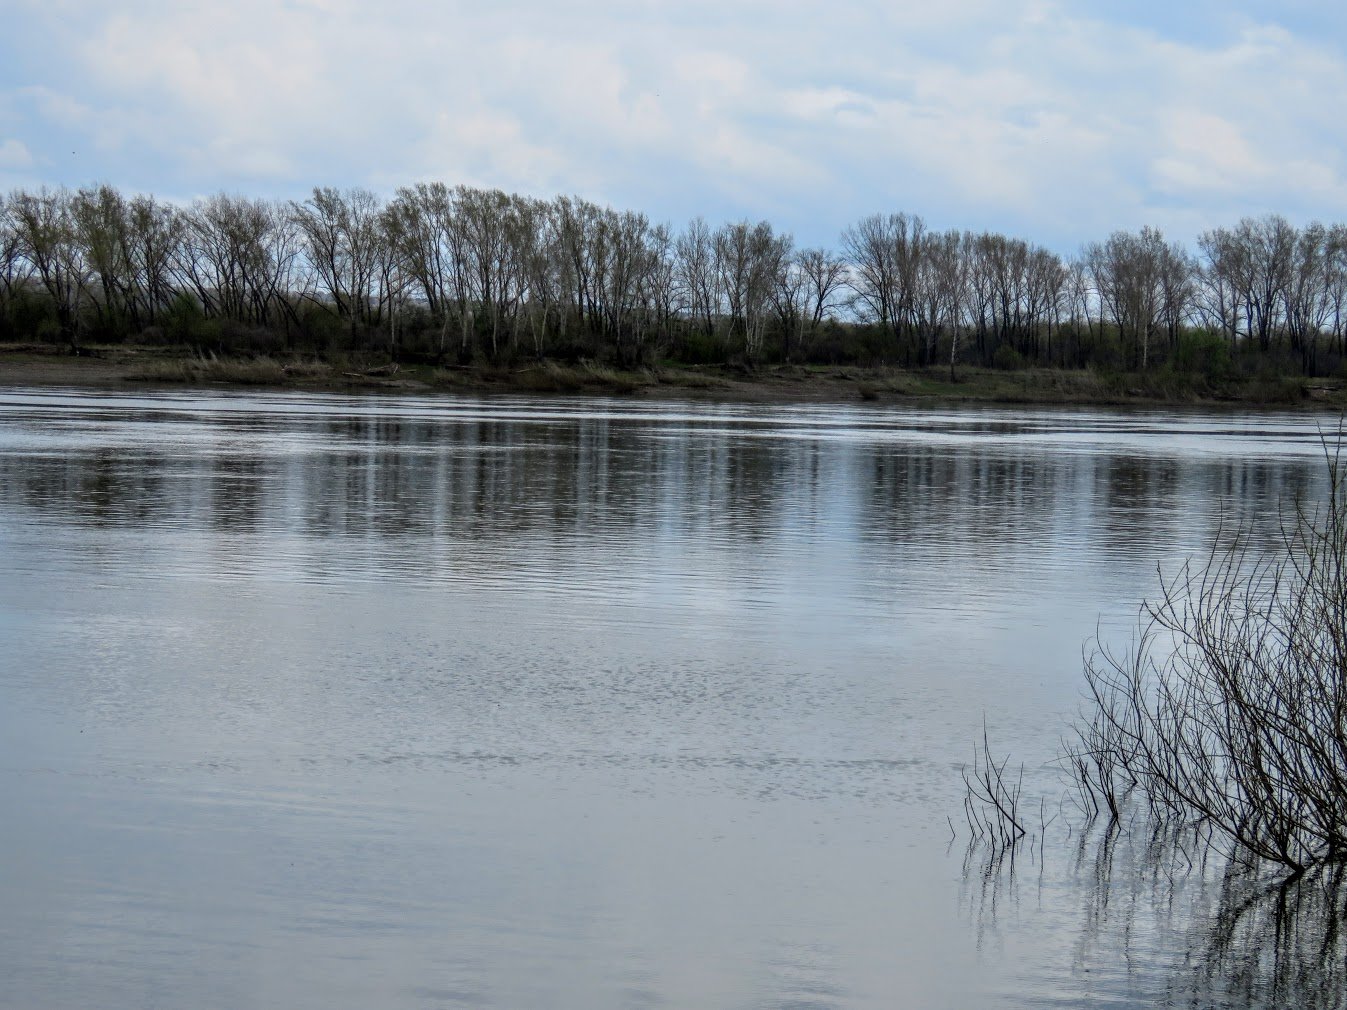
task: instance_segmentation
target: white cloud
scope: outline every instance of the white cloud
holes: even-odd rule
[[[15,170],[27,169],[33,166],[33,160],[31,153],[23,142],[13,138],[0,138],[0,169]]]
[[[1086,14],[1083,7],[1039,0],[866,3],[750,2],[626,3],[426,5],[394,0],[378,9],[346,0],[242,0],[230,6],[138,1],[107,11],[85,5],[27,5],[0,57],[0,130],[32,164],[81,175],[51,182],[113,181],[131,188],[198,192],[223,187],[284,194],[315,184],[390,186],[428,176],[533,193],[577,192],[669,218],[767,216],[810,242],[827,242],[856,217],[879,209],[923,212],[933,226],[997,227],[1069,248],[1113,228],[1155,223],[1180,233],[1274,207],[1294,216],[1347,217],[1340,96],[1347,93],[1347,65],[1339,46],[1255,16],[1260,8],[1234,3],[1203,32],[1180,38],[1144,15]],[[68,148],[95,153],[66,163]]]
[[[1167,115],[1164,122],[1166,148],[1155,160],[1152,167],[1157,184],[1162,191],[1173,194],[1198,196],[1209,192],[1237,193],[1244,187],[1264,182],[1272,171],[1266,161],[1257,154],[1240,129],[1227,119],[1195,109],[1175,109]]]
[[[441,112],[434,129],[423,144],[411,152],[420,175],[487,188],[516,189],[531,193],[546,192],[562,184],[571,174],[567,160],[559,153],[529,140],[521,124],[510,116],[482,109],[475,111],[463,111],[453,115]]]

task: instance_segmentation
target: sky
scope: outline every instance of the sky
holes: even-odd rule
[[[0,0],[7,13],[0,41],[0,188],[104,183],[181,202],[219,191],[300,200],[315,186],[364,187],[389,196],[400,185],[434,179],[539,196],[573,194],[679,226],[698,214],[713,222],[766,219],[804,245],[836,246],[841,230],[868,214],[906,210],[936,229],[995,229],[1068,254],[1117,230],[1152,225],[1181,242],[1245,216],[1277,211],[1297,223],[1347,220],[1347,4],[1303,1],[1179,0],[1120,3],[1031,0],[828,0],[683,0],[463,3],[234,0],[231,4],[152,0],[94,4],[69,0]]]

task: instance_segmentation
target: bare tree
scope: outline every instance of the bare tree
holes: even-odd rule
[[[1161,321],[1164,327],[1171,354],[1178,349],[1180,332],[1188,323],[1192,313],[1197,295],[1198,269],[1196,262],[1178,243],[1169,243],[1160,255]]]
[[[553,204],[535,203],[530,211],[531,225],[527,234],[521,236],[522,241],[517,251],[526,292],[525,313],[527,317],[535,355],[539,358],[543,357],[550,316],[558,315],[565,319],[561,309],[567,292],[564,271],[559,268],[563,262]]]
[[[659,224],[651,229],[648,248],[649,268],[645,283],[646,297],[652,309],[656,328],[661,340],[667,342],[671,339],[674,324],[680,308],[678,275],[676,261],[676,245],[668,224]]]
[[[449,297],[446,291],[448,270],[447,264],[451,256],[450,225],[451,212],[449,191],[445,185],[437,182],[400,188],[385,211],[384,228],[385,237],[406,276],[416,285],[433,320],[444,321]]]
[[[12,195],[9,204],[22,254],[32,266],[54,305],[62,337],[69,342],[72,351],[78,351],[79,300],[89,281],[89,270],[84,249],[78,241],[73,217],[71,194],[66,189],[51,190],[44,188],[35,193],[17,192]]]
[[[510,297],[511,239],[508,220],[510,197],[499,189],[489,191],[460,188],[457,193],[457,217],[461,224],[465,255],[472,283],[474,299],[486,314],[489,323],[490,353],[493,358],[499,356],[502,318]]]
[[[799,252],[789,256],[778,274],[776,286],[772,293],[772,301],[782,342],[782,357],[787,363],[792,361],[799,347],[803,344],[805,329],[811,308],[810,286],[811,282],[807,271],[801,266]]]
[[[151,196],[137,196],[127,205],[124,258],[128,266],[134,317],[146,325],[154,325],[163,311],[168,308],[177,292],[173,279],[173,264],[177,248],[183,240],[183,218],[173,208],[157,202]],[[284,281],[284,295],[290,294],[288,281]]]
[[[648,243],[650,228],[646,215],[629,212],[620,213],[609,210],[602,214],[600,228],[603,239],[602,274],[600,278],[602,314],[605,330],[623,364],[631,358],[632,345],[642,343],[644,325],[641,310],[642,295],[646,279],[652,267]]]
[[[562,259],[560,268],[566,283],[565,289],[575,294],[570,304],[578,326],[583,329],[587,324],[593,326],[597,308],[599,277],[602,271],[603,239],[599,232],[602,210],[596,205],[578,198],[559,197],[554,204],[554,225],[557,237],[557,247]]]
[[[899,351],[905,350],[916,327],[916,296],[921,248],[925,225],[921,218],[900,213],[867,217],[842,233],[842,247],[852,267],[847,281],[854,292],[863,317],[868,317],[890,332]]]
[[[1158,331],[1165,302],[1162,279],[1168,250],[1160,232],[1147,226],[1138,233],[1116,232],[1104,243],[1095,243],[1086,247],[1084,255],[1105,318],[1114,324],[1125,346],[1130,343],[1140,368],[1148,368],[1151,337]]]
[[[721,311],[714,241],[711,231],[703,219],[695,218],[675,243],[676,272],[683,301],[694,325],[699,325],[708,336],[714,331],[715,319]]]
[[[198,202],[182,214],[182,238],[175,249],[174,272],[182,285],[193,293],[208,316],[264,328],[281,324],[292,311],[290,297],[301,281],[295,270],[297,251],[293,222],[286,210],[264,201],[220,194]]]
[[[1066,295],[1067,268],[1057,255],[1040,247],[1030,247],[1025,263],[1025,325],[1031,357],[1036,360],[1040,357],[1039,336],[1043,336],[1045,343],[1045,353],[1048,360],[1052,359],[1052,338],[1059,325]]]
[[[131,267],[126,258],[126,205],[120,194],[110,186],[77,190],[71,198],[70,211],[75,240],[83,249],[88,269],[87,286],[83,292],[82,302],[93,310],[97,327],[103,334],[115,331],[133,312],[134,305],[131,295]]]
[[[32,264],[24,257],[20,228],[12,206],[13,198],[0,197],[0,326],[7,322],[10,307],[31,276]]]
[[[1347,325],[1347,225],[1337,224],[1329,229],[1326,244],[1326,267],[1325,272],[1326,300],[1328,304],[1328,317],[1325,323],[1329,326],[1331,338],[1339,355],[1343,355],[1347,348],[1344,344],[1344,330]]]
[[[381,260],[388,255],[382,202],[374,193],[361,189],[352,189],[344,192],[328,187],[316,187],[307,202],[291,204],[291,218],[297,226],[303,241],[306,260],[340,318],[347,321],[354,336],[360,325],[373,326],[379,322],[388,296],[383,284],[387,273]]]
[[[962,324],[968,284],[968,266],[962,235],[956,231],[929,233],[924,237],[919,262],[916,298],[918,324],[924,338],[923,361],[935,362],[938,344],[948,332],[950,344],[949,361],[951,380],[955,378],[955,366],[959,351],[959,331]]]
[[[1296,231],[1283,217],[1272,215],[1259,219],[1245,218],[1233,229],[1219,228],[1201,235],[1199,244],[1207,260],[1204,276],[1205,300],[1204,310],[1208,317],[1219,321],[1234,342],[1240,334],[1240,323],[1244,326],[1243,334],[1257,341],[1260,350],[1267,352],[1279,324],[1296,248]]]
[[[715,233],[715,258],[720,287],[725,294],[730,325],[742,332],[746,357],[751,361],[760,356],[767,316],[773,294],[780,286],[780,278],[787,265],[792,239],[785,235],[776,235],[766,221],[752,225],[744,221],[724,226]]]
[[[1249,219],[1242,220],[1235,231],[1236,241],[1244,248],[1248,271],[1244,277],[1243,295],[1248,318],[1261,350],[1267,351],[1277,327],[1287,285],[1290,283],[1292,262],[1295,254],[1296,230],[1284,219],[1276,214],[1255,220]]]
[[[1083,258],[1075,258],[1066,265],[1067,272],[1065,293],[1068,322],[1076,344],[1078,365],[1084,363],[1084,355],[1080,353],[1082,328],[1087,337],[1094,338],[1094,290],[1091,282],[1089,268]]]
[[[796,254],[795,262],[807,280],[807,287],[809,310],[809,327],[816,331],[826,316],[835,309],[837,297],[847,280],[847,262],[843,259],[821,248],[805,248]]]
[[[1319,335],[1332,313],[1331,287],[1332,253],[1329,230],[1316,221],[1299,232],[1282,291],[1282,316],[1291,348],[1300,355],[1303,370],[1308,374],[1314,374]]]
[[[1246,252],[1235,242],[1233,234],[1229,230],[1218,228],[1201,234],[1197,242],[1205,262],[1198,268],[1197,279],[1198,290],[1197,311],[1209,326],[1222,334],[1229,340],[1232,352],[1237,348],[1243,318],[1243,300],[1241,294],[1248,271]]]

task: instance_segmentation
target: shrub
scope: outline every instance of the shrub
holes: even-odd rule
[[[1228,339],[1205,330],[1186,331],[1180,335],[1171,363],[1175,371],[1201,375],[1213,380],[1222,380],[1231,376],[1233,368]]]
[[[1158,602],[1146,604],[1139,636],[1125,654],[1097,651],[1086,665],[1087,707],[1067,756],[1087,803],[1117,818],[1129,795],[1138,795],[1157,822],[1192,826],[1238,859],[1271,861],[1297,876],[1313,866],[1347,860],[1347,475],[1336,448],[1326,450],[1328,492],[1316,511],[1298,505],[1283,535],[1283,549],[1270,559],[1253,558],[1248,536],[1235,536],[1199,566],[1189,565],[1162,584]]]
[[[177,344],[199,347],[218,344],[220,336],[219,322],[207,318],[202,308],[195,298],[184,293],[176,297],[163,317],[163,328],[170,341]]]
[[[1018,370],[1024,366],[1024,360],[1021,354],[1010,344],[1003,343],[997,347],[992,359],[992,364],[994,368],[1002,370]]]

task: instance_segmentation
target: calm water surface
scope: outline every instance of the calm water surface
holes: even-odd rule
[[[0,390],[0,1004],[27,1007],[893,1007],[1152,1005],[1192,966],[1191,937],[1210,910],[1201,887],[1157,899],[1134,870],[1105,881],[1073,838],[1042,845],[1013,878],[982,878],[946,819],[961,820],[959,772],[985,719],[998,745],[1026,762],[1029,784],[1057,790],[1045,765],[1078,702],[1082,648],[1091,635],[1122,641],[1162,568],[1209,549],[1218,523],[1252,522],[1264,544],[1276,538],[1278,503],[1321,486],[1316,418],[1272,415],[678,405],[574,400],[369,399],[295,394],[141,394]],[[1099,902],[1133,910],[1112,921]]]

